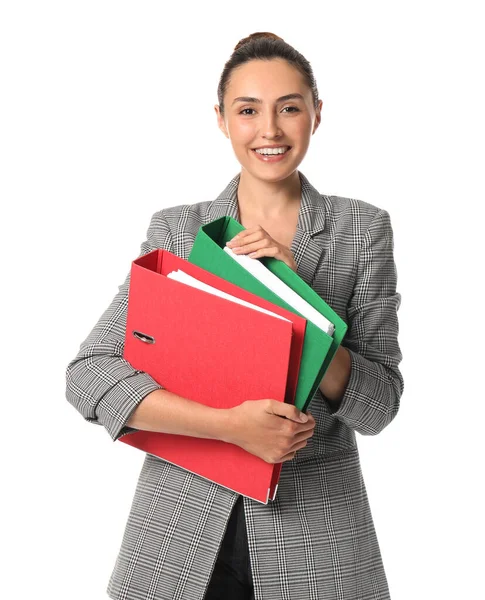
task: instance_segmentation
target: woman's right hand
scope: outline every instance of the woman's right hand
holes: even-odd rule
[[[230,424],[224,440],[234,444],[270,463],[278,463],[293,459],[297,451],[305,446],[309,438],[313,435],[315,424],[313,416],[309,413],[305,414],[293,405],[270,399],[262,399],[260,400],[249,400],[228,410],[230,416],[229,420]]]

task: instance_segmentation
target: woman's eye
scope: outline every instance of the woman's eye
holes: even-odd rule
[[[288,107],[286,107],[282,110],[289,109],[293,109],[294,111],[298,111],[300,110],[296,107],[292,106]]]
[[[247,109],[243,109],[240,113],[241,114],[245,114],[245,111],[253,110],[255,109],[249,108],[245,108]]]

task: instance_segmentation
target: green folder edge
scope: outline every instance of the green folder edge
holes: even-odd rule
[[[259,260],[274,274],[309,303],[334,325],[334,335],[330,336],[307,319],[307,323],[295,400],[295,406],[300,410],[305,411],[318,388],[323,377],[347,331],[347,324],[303,279],[282,261],[271,257],[264,257]],[[188,261],[238,286],[298,315],[303,316],[247,271],[223,250],[228,241],[245,229],[238,221],[228,216],[223,216],[199,228]],[[319,366],[312,357],[321,355],[326,352],[323,363]]]

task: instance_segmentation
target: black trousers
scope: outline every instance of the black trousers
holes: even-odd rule
[[[250,564],[247,535],[242,495],[237,500],[231,514],[215,565],[204,600],[250,600],[254,600],[254,595]]]

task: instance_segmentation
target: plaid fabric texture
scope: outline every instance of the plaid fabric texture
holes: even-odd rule
[[[307,446],[283,466],[276,500],[265,506],[244,497],[244,504],[255,600],[383,600],[390,597],[360,466],[355,434],[377,435],[396,416],[404,384],[398,366],[402,358],[398,342],[398,310],[402,297],[396,292],[397,276],[393,255],[393,235],[388,212],[364,201],[320,194],[300,171],[302,194],[296,234],[291,247],[301,277],[350,325],[343,345],[351,352],[351,374],[342,402],[335,412],[318,389],[308,408],[316,419],[316,429]],[[202,600],[204,596],[237,494],[150,455],[145,456],[118,556],[106,591],[115,600]],[[114,441],[131,430],[125,425],[134,409],[148,393],[161,387],[146,373],[136,370],[122,358],[129,284],[129,275],[66,369],[66,399],[90,422],[103,426]],[[199,227],[225,214],[238,220],[237,189],[240,177],[238,173],[214,201],[178,205],[154,213],[140,255],[162,247],[187,260]]]

